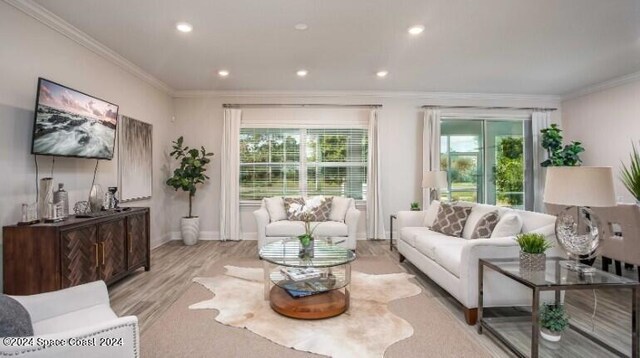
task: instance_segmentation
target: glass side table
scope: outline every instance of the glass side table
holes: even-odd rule
[[[555,346],[556,350],[539,344],[540,329],[539,322],[540,294],[544,291],[555,291],[555,304],[561,303],[561,291],[576,290],[611,289],[627,288],[632,290],[631,300],[632,316],[631,338],[632,342],[631,358],[639,358],[640,292],[640,282],[618,276],[599,270],[589,275],[581,275],[577,272],[570,271],[560,265],[564,258],[553,257],[547,259],[545,271],[535,272],[520,270],[519,259],[480,259],[478,274],[478,333],[482,334],[485,329],[493,335],[518,357],[561,356],[567,352],[560,352],[565,337]],[[495,271],[531,289],[532,293],[532,303],[531,314],[527,316],[519,316],[483,318],[484,272],[485,268]],[[629,355],[618,350],[589,333],[573,325],[563,333],[570,336],[571,345],[580,345],[582,350],[594,357],[615,356],[625,357]]]

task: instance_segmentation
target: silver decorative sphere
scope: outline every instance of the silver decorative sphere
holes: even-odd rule
[[[597,256],[601,242],[601,236],[603,232],[600,221],[591,209],[584,207],[578,207],[572,206],[565,209],[558,214],[555,226],[555,229],[558,242],[571,259],[589,259]]]

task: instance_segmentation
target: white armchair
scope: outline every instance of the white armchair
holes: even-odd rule
[[[258,247],[260,248],[269,243],[283,239],[302,235],[305,231],[303,221],[292,221],[284,220],[271,222],[269,213],[263,200],[259,209],[253,212],[256,219],[257,229]],[[314,222],[310,225],[317,227],[314,235],[330,237],[341,246],[352,250],[356,250],[356,240],[358,224],[360,212],[355,206],[355,199],[349,199],[349,205],[343,222],[334,221],[318,222]]]
[[[140,357],[138,321],[136,316],[127,316],[118,318],[111,308],[107,289],[103,280],[90,283],[58,291],[28,296],[11,296],[25,307],[31,317],[34,333],[34,337],[23,337],[20,346],[10,339],[0,340],[0,356],[23,357],[59,357],[63,358],[100,357],[108,358],[119,357]]]

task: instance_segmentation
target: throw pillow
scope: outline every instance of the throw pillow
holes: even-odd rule
[[[0,294],[0,337],[18,337],[33,336],[34,334],[31,318],[29,312],[17,301],[11,297]]]
[[[323,222],[329,220],[332,206],[333,197],[323,197],[324,200],[321,202],[320,206],[316,207],[311,213],[311,221],[316,222]],[[310,199],[305,199],[305,202]]]
[[[430,227],[434,224],[436,218],[440,207],[440,201],[434,199],[425,211],[425,213],[424,226],[429,228]]]
[[[345,217],[350,205],[352,199],[338,196],[334,196],[332,199],[331,210],[329,216],[329,220],[339,222],[345,222]]]
[[[301,215],[297,213],[292,213],[290,210],[292,204],[304,205],[304,199],[301,197],[286,197],[282,199],[284,203],[284,207],[286,214],[287,220],[292,221],[301,221]]]
[[[499,215],[497,210],[488,213],[481,217],[477,223],[471,235],[470,239],[486,238],[490,238],[493,231],[495,227],[499,221]]]
[[[284,199],[281,197],[273,197],[271,198],[264,198],[265,206],[269,214],[270,218],[270,222],[274,222],[283,220],[287,220],[287,213],[285,210]]]
[[[519,234],[522,230],[523,222],[519,215],[512,213],[505,213],[500,219],[498,223],[491,234],[491,238],[513,237]]]
[[[431,227],[431,230],[451,236],[460,237],[461,235],[468,217],[472,209],[471,207],[459,206],[445,203],[441,203],[435,222]]]
[[[466,239],[470,239],[478,223],[482,217],[491,212],[498,211],[498,217],[500,217],[499,210],[496,206],[484,204],[474,204],[473,207],[465,225],[462,235],[462,237]],[[467,206],[466,204],[462,206]]]

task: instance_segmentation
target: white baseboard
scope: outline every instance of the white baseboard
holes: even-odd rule
[[[170,241],[171,239],[171,233],[166,233],[164,234],[159,236],[159,239],[154,240],[152,237],[150,244],[151,249],[154,249]]]

